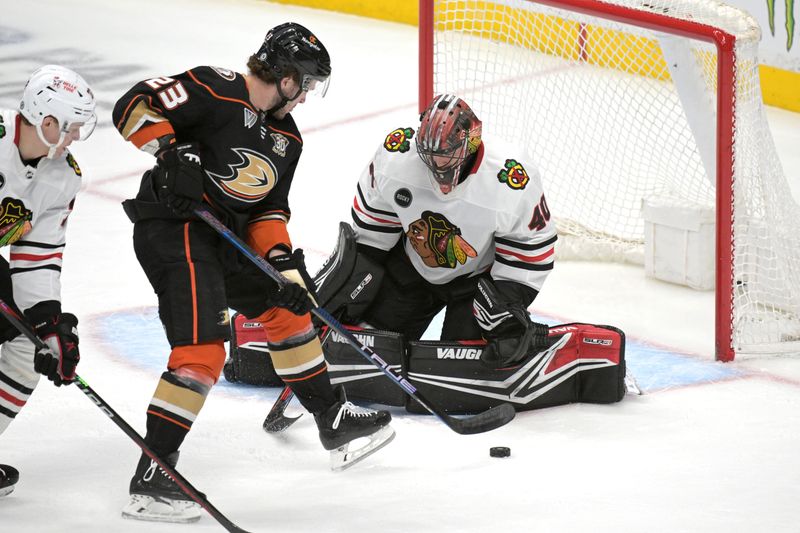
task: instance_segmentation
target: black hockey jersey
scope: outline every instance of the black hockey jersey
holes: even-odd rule
[[[291,116],[278,120],[256,109],[250,101],[245,77],[238,73],[216,67],[202,66],[174,76],[148,79],[137,84],[116,103],[113,114],[114,123],[122,136],[144,151],[153,154],[173,143],[196,142],[200,144],[200,153],[206,178],[205,193],[211,206],[229,218],[237,233],[242,234],[247,223],[265,220],[289,220],[288,194],[302,147],[301,136]],[[148,187],[142,187],[136,200],[156,201]]]

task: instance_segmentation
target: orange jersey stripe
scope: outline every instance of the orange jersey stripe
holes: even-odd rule
[[[190,271],[190,280],[192,296],[192,307],[193,339],[193,343],[197,345],[198,333],[198,324],[197,301],[196,281],[194,265],[191,258],[190,242],[189,237],[189,221],[184,226],[185,250],[186,258]]]
[[[174,135],[175,133],[172,125],[168,122],[160,122],[144,128],[132,134],[128,139],[132,143],[138,148],[139,148],[151,141],[170,134]]]
[[[288,136],[294,139],[300,143],[302,144],[302,140],[295,135],[285,131],[277,129],[271,126],[268,126],[268,129]]]
[[[281,220],[265,220],[249,224],[247,231],[247,244],[255,250],[259,255],[264,256],[272,249],[279,245],[286,245],[291,252],[292,247],[288,232],[286,223]]]
[[[187,73],[197,84],[202,86],[213,96],[218,99],[242,104],[243,105],[252,111],[257,114],[258,112],[253,106],[243,100],[221,96],[216,93],[207,85],[201,82],[191,71],[187,71]]]

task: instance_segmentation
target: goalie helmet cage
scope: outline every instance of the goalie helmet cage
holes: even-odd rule
[[[730,361],[737,355],[800,352],[800,213],[782,171],[764,114],[758,75],[759,25],[749,14],[715,0],[420,0],[419,103],[421,111],[436,93],[452,92],[463,96],[483,121],[484,132],[513,142],[530,152],[540,168],[559,233],[558,256],[642,262],[644,237],[641,203],[649,197],[666,197],[688,206],[716,210],[715,347],[717,360]]]

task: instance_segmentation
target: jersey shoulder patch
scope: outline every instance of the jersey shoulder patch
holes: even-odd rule
[[[77,162],[71,153],[67,152],[66,159],[67,163],[73,170],[77,176],[81,177],[82,173],[80,168]]]
[[[522,164],[515,159],[506,159],[503,167],[497,173],[497,178],[500,183],[503,183],[513,190],[523,190],[527,185],[530,180],[530,177]]]
[[[387,152],[397,152],[404,153],[409,151],[410,147],[410,142],[415,132],[411,127],[400,127],[391,131],[385,138],[383,146]]]
[[[208,68],[212,70],[222,78],[227,81],[233,81],[237,76],[236,72],[224,68],[212,66]]]

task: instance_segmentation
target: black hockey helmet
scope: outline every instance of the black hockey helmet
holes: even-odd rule
[[[294,69],[299,73],[301,90],[319,92],[323,97],[327,90],[331,69],[330,56],[321,41],[305,27],[297,23],[289,22],[279,25],[269,30],[261,46],[255,55],[257,60],[266,67],[279,80],[284,77]]]

